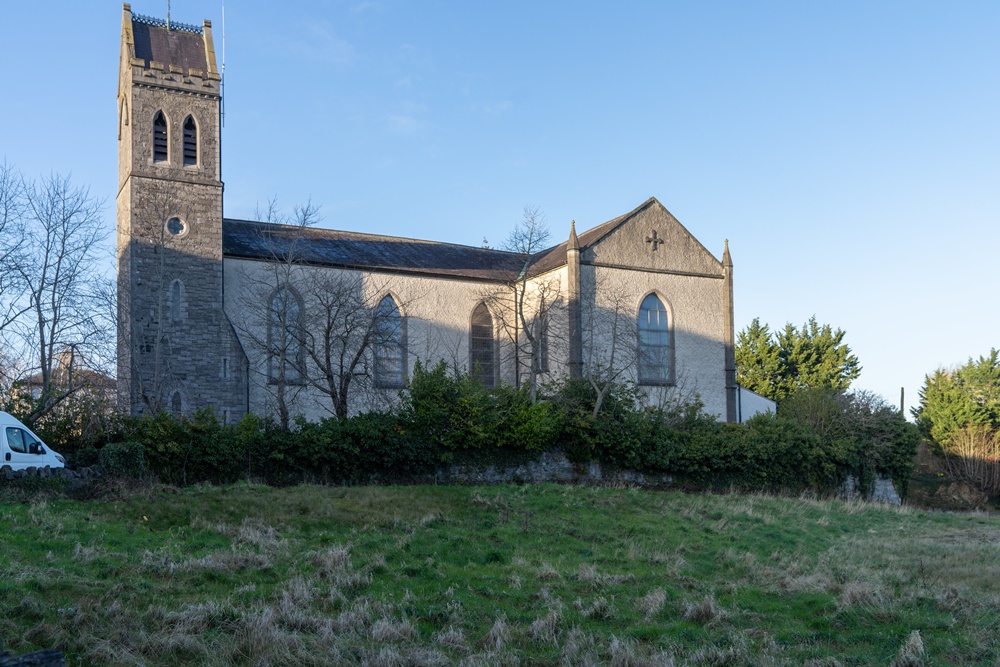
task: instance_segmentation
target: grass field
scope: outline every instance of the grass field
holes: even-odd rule
[[[553,486],[340,488],[305,486],[283,489],[242,485],[157,490],[114,501],[44,500],[0,503],[0,636],[15,653],[52,647],[64,651],[73,665],[199,664],[318,665],[1000,665],[1000,519],[977,514],[942,514],[848,502]]]

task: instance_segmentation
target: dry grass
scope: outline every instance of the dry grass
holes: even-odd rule
[[[465,653],[468,649],[468,643],[462,630],[453,626],[449,626],[446,630],[435,633],[432,638],[434,642],[449,648],[457,652]]]
[[[484,647],[492,651],[502,652],[510,640],[510,630],[505,617],[502,616],[497,618],[483,642]]]
[[[921,636],[919,630],[913,630],[906,641],[901,647],[896,657],[892,663],[892,667],[921,667],[924,663],[924,648]]]
[[[641,598],[636,601],[636,608],[647,620],[660,613],[664,606],[666,599],[666,594],[663,589],[658,588],[651,591]]]
[[[652,654],[633,639],[627,638],[620,639],[612,635],[608,648],[608,659],[607,664],[611,667],[676,667],[673,657],[665,653],[658,653]]]
[[[544,562],[538,567],[537,579],[541,581],[553,581],[561,578],[560,574],[553,566],[546,562]]]
[[[562,619],[562,613],[560,609],[552,609],[543,617],[537,619],[530,624],[529,631],[534,640],[543,643],[558,646],[558,638],[561,630],[560,626]]]
[[[790,501],[762,496],[702,496],[564,487],[502,487],[498,489],[271,489],[185,491],[179,498],[118,501],[115,505],[44,503],[0,506],[6,529],[0,538],[5,561],[0,563],[0,633],[16,651],[59,646],[81,665],[520,665],[790,665],[891,664],[895,665],[998,664],[996,633],[1000,603],[1000,522],[986,515],[945,516],[811,498]],[[825,640],[826,628],[836,628],[836,642]]]
[[[700,601],[687,604],[684,609],[683,617],[687,620],[701,624],[709,624],[724,617],[725,613],[719,606],[713,595],[709,594]]]

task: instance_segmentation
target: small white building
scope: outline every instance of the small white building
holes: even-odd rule
[[[777,403],[773,400],[765,397],[753,391],[738,385],[737,388],[736,421],[739,423],[744,423],[757,414],[761,414],[769,412],[773,414],[777,413]]]

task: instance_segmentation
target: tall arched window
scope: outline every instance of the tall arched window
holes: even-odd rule
[[[291,289],[283,285],[274,292],[269,307],[268,345],[269,349],[269,377],[272,382],[300,382],[302,378],[302,370],[303,362],[301,340],[301,305],[298,295]]]
[[[158,111],[154,118],[153,125],[153,162],[167,162],[168,158],[168,128],[166,119],[162,111]]]
[[[178,278],[171,283],[169,305],[170,303],[170,320],[174,322],[179,322],[182,318],[182,307],[183,287],[181,282]]]
[[[543,311],[531,322],[532,333],[535,338],[535,342],[532,347],[532,358],[535,373],[549,373],[549,348],[548,313]]]
[[[494,387],[496,378],[494,328],[493,319],[485,303],[479,303],[472,313],[470,335],[470,373],[487,387]]]
[[[404,365],[403,320],[398,306],[392,295],[387,295],[378,304],[375,315],[374,334],[375,380],[379,387],[402,387],[404,383]]]
[[[182,416],[182,399],[181,395],[179,391],[175,391],[171,396],[170,405],[170,409],[174,416]]]
[[[188,116],[183,125],[183,166],[196,166],[198,162],[198,147],[197,126],[192,116]]]
[[[666,385],[672,382],[670,325],[667,309],[661,300],[654,294],[649,294],[643,300],[640,306],[638,320],[638,384],[651,385]]]

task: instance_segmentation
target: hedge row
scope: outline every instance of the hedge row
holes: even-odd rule
[[[590,382],[577,380],[546,388],[545,399],[532,404],[526,392],[504,386],[489,390],[466,376],[454,377],[441,365],[428,370],[418,366],[398,409],[312,423],[298,421],[290,431],[281,430],[274,422],[250,415],[235,425],[222,425],[209,410],[181,420],[168,414],[125,420],[103,450],[81,449],[74,457],[79,466],[99,459],[109,471],[135,476],[148,472],[167,483],[185,485],[200,482],[226,483],[249,478],[279,485],[308,481],[331,483],[365,483],[375,478],[386,481],[416,479],[449,462],[459,451],[495,462],[506,455],[522,460],[526,453],[552,447],[561,448],[575,461],[599,460],[604,464],[646,472],[670,473],[695,486],[770,490],[833,489],[851,474],[865,481],[882,474],[903,482],[908,477],[919,436],[899,413],[875,401],[824,391],[808,390],[783,404],[779,414],[759,415],[744,425],[720,423],[694,403],[655,409],[641,407],[635,387],[617,385],[605,396],[595,415],[596,392]]]

